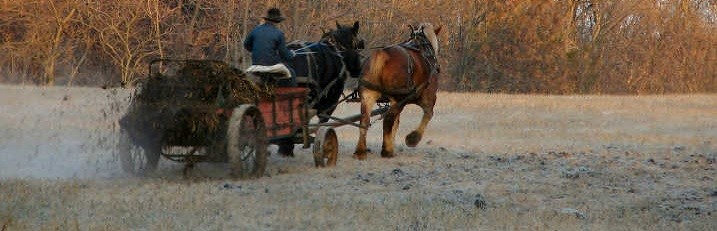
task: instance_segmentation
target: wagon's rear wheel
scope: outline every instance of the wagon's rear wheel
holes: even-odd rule
[[[317,132],[316,137],[314,141],[313,148],[314,158],[316,167],[332,167],[336,165],[338,154],[338,149],[339,149],[337,136],[335,130],[329,127],[321,127]]]
[[[233,177],[238,177],[242,179],[253,178],[258,178],[263,176],[266,167],[267,157],[267,143],[265,127],[262,115],[258,108],[252,105],[243,105],[234,109],[228,124],[227,135],[227,155],[232,168],[231,173]]]
[[[121,166],[124,171],[133,175],[142,176],[154,172],[156,169],[159,161],[161,149],[159,145],[154,145],[140,146],[133,143],[128,132],[124,129],[121,129],[120,134],[117,151],[121,162]]]

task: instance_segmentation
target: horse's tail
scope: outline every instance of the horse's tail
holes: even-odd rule
[[[373,52],[369,59],[368,65],[364,66],[363,75],[364,80],[371,79],[375,79],[379,78],[382,73],[384,66],[390,57],[384,50],[380,50]]]

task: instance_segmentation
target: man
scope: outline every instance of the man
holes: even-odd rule
[[[296,86],[296,80],[293,72],[283,63],[295,58],[295,53],[287,48],[284,33],[277,28],[277,24],[285,19],[281,14],[280,10],[276,8],[272,8],[267,11],[267,16],[263,17],[264,23],[253,29],[244,41],[243,45],[245,49],[252,53],[252,66],[246,72],[279,72],[289,76],[290,78],[281,80],[277,82],[277,86]]]
[[[295,74],[284,63],[296,57],[295,53],[287,48],[284,33],[277,28],[277,24],[284,20],[279,9],[273,7],[267,11],[267,15],[263,17],[264,23],[253,29],[243,43],[244,48],[252,53],[252,66],[245,71],[250,72],[267,72],[280,73],[291,78],[278,80],[276,85],[283,87],[293,87],[297,86]],[[294,145],[292,138],[281,141],[277,141],[279,148],[278,153],[283,156],[294,157],[293,151]]]

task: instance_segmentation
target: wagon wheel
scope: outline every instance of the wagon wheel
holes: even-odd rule
[[[327,127],[321,127],[317,132],[316,137],[314,141],[313,148],[314,158],[316,167],[332,167],[336,165],[338,152],[338,141],[336,133],[333,128]]]
[[[140,146],[133,143],[128,133],[125,129],[121,129],[117,150],[121,164],[123,170],[128,173],[139,176],[145,175],[153,172],[157,167],[159,160],[161,150],[158,145],[148,146]]]
[[[265,127],[262,115],[258,108],[252,105],[242,105],[234,109],[228,124],[227,135],[227,155],[232,168],[231,172],[232,176],[244,179],[261,177],[264,173],[266,167],[267,157],[267,143]]]

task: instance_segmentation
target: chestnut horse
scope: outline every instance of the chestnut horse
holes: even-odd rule
[[[423,111],[423,117],[418,127],[405,138],[406,145],[413,148],[420,142],[427,124],[432,119],[438,85],[439,66],[437,62],[438,48],[437,34],[441,31],[441,27],[434,28],[431,23],[424,23],[415,28],[411,26],[411,37],[406,42],[374,51],[362,69],[362,75],[359,81],[359,89],[361,100],[360,136],[355,150],[354,157],[361,160],[366,158],[367,153],[366,140],[366,135],[370,122],[370,114],[374,105],[380,98],[385,97],[390,101],[390,108],[383,117],[383,143],[381,156],[388,158],[394,156],[394,139],[399,123],[400,114],[407,104],[414,104],[420,106]]]

